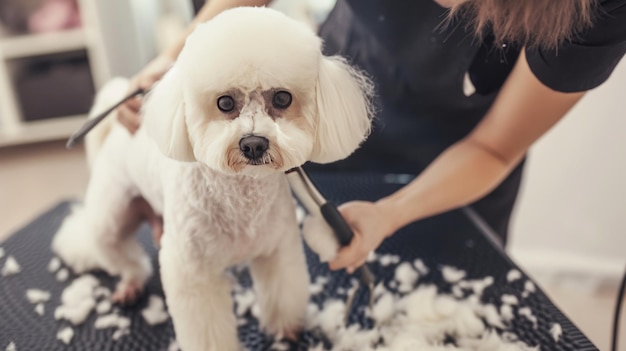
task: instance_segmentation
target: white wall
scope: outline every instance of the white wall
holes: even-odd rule
[[[81,0],[93,9],[98,34],[103,44],[108,68],[108,76],[131,76],[136,73],[157,54],[157,47],[156,30],[157,22],[165,6],[162,1],[152,0],[109,0],[105,1],[95,0]]]
[[[553,277],[563,276],[605,279],[616,279],[622,275],[626,258],[626,60],[622,60],[609,80],[603,85],[587,94],[570,113],[532,148],[525,172],[525,179],[512,223],[510,251],[515,259],[532,274]]]

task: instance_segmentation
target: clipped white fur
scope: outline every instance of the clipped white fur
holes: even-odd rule
[[[302,232],[303,236],[310,248],[317,253],[321,262],[328,262],[336,256],[340,248],[340,246],[334,234],[333,230],[324,219],[321,214],[312,215],[306,216],[303,223]]]

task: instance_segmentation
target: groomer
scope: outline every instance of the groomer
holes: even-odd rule
[[[588,91],[603,83],[626,52],[626,0],[413,0],[339,0],[320,30],[327,55],[340,54],[371,75],[377,88],[378,115],[373,133],[360,149],[348,159],[331,165],[310,165],[309,169],[384,172],[419,174],[415,180],[394,194],[374,202],[349,202],[339,208],[355,232],[355,238],[330,264],[331,268],[353,270],[364,262],[368,253],[377,248],[384,239],[411,222],[469,204],[486,220],[505,244],[509,220],[519,187],[525,155],[530,146],[564,116]],[[179,53],[184,42],[183,37],[135,76],[134,83],[146,88],[160,78]],[[202,7],[192,25],[209,19],[227,8],[244,5],[265,6],[269,1],[213,0]],[[138,126],[140,101],[133,101],[120,108],[119,119],[132,131]]]

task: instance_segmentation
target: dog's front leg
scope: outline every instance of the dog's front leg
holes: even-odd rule
[[[171,238],[173,233],[166,231],[162,241],[162,248],[159,255],[162,282],[170,315],[171,315],[178,343],[184,351],[234,351],[239,350],[229,282],[222,272],[212,272],[208,269],[200,271],[189,263],[189,258],[177,250]]]
[[[296,230],[283,240],[279,248],[271,255],[255,258],[250,265],[250,270],[260,306],[260,324],[268,332],[278,336],[293,338],[297,335],[305,320],[306,308],[309,298],[309,277],[301,239]]]
[[[318,256],[321,262],[327,262],[333,259],[337,254],[340,248],[339,243],[333,229],[329,225],[324,218],[321,213],[307,215],[304,220],[302,229],[303,237],[306,242],[309,246]]]

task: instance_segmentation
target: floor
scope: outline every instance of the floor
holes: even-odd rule
[[[0,242],[40,213],[62,200],[81,197],[86,187],[88,172],[82,149],[66,150],[63,142],[51,142],[42,144],[5,148],[0,148]],[[589,291],[570,284],[559,284],[539,281],[544,290],[551,298],[601,350],[609,350],[610,330],[616,293],[616,288],[603,288]],[[626,326],[622,323],[622,335],[626,335]],[[620,350],[626,350],[626,340]]]

